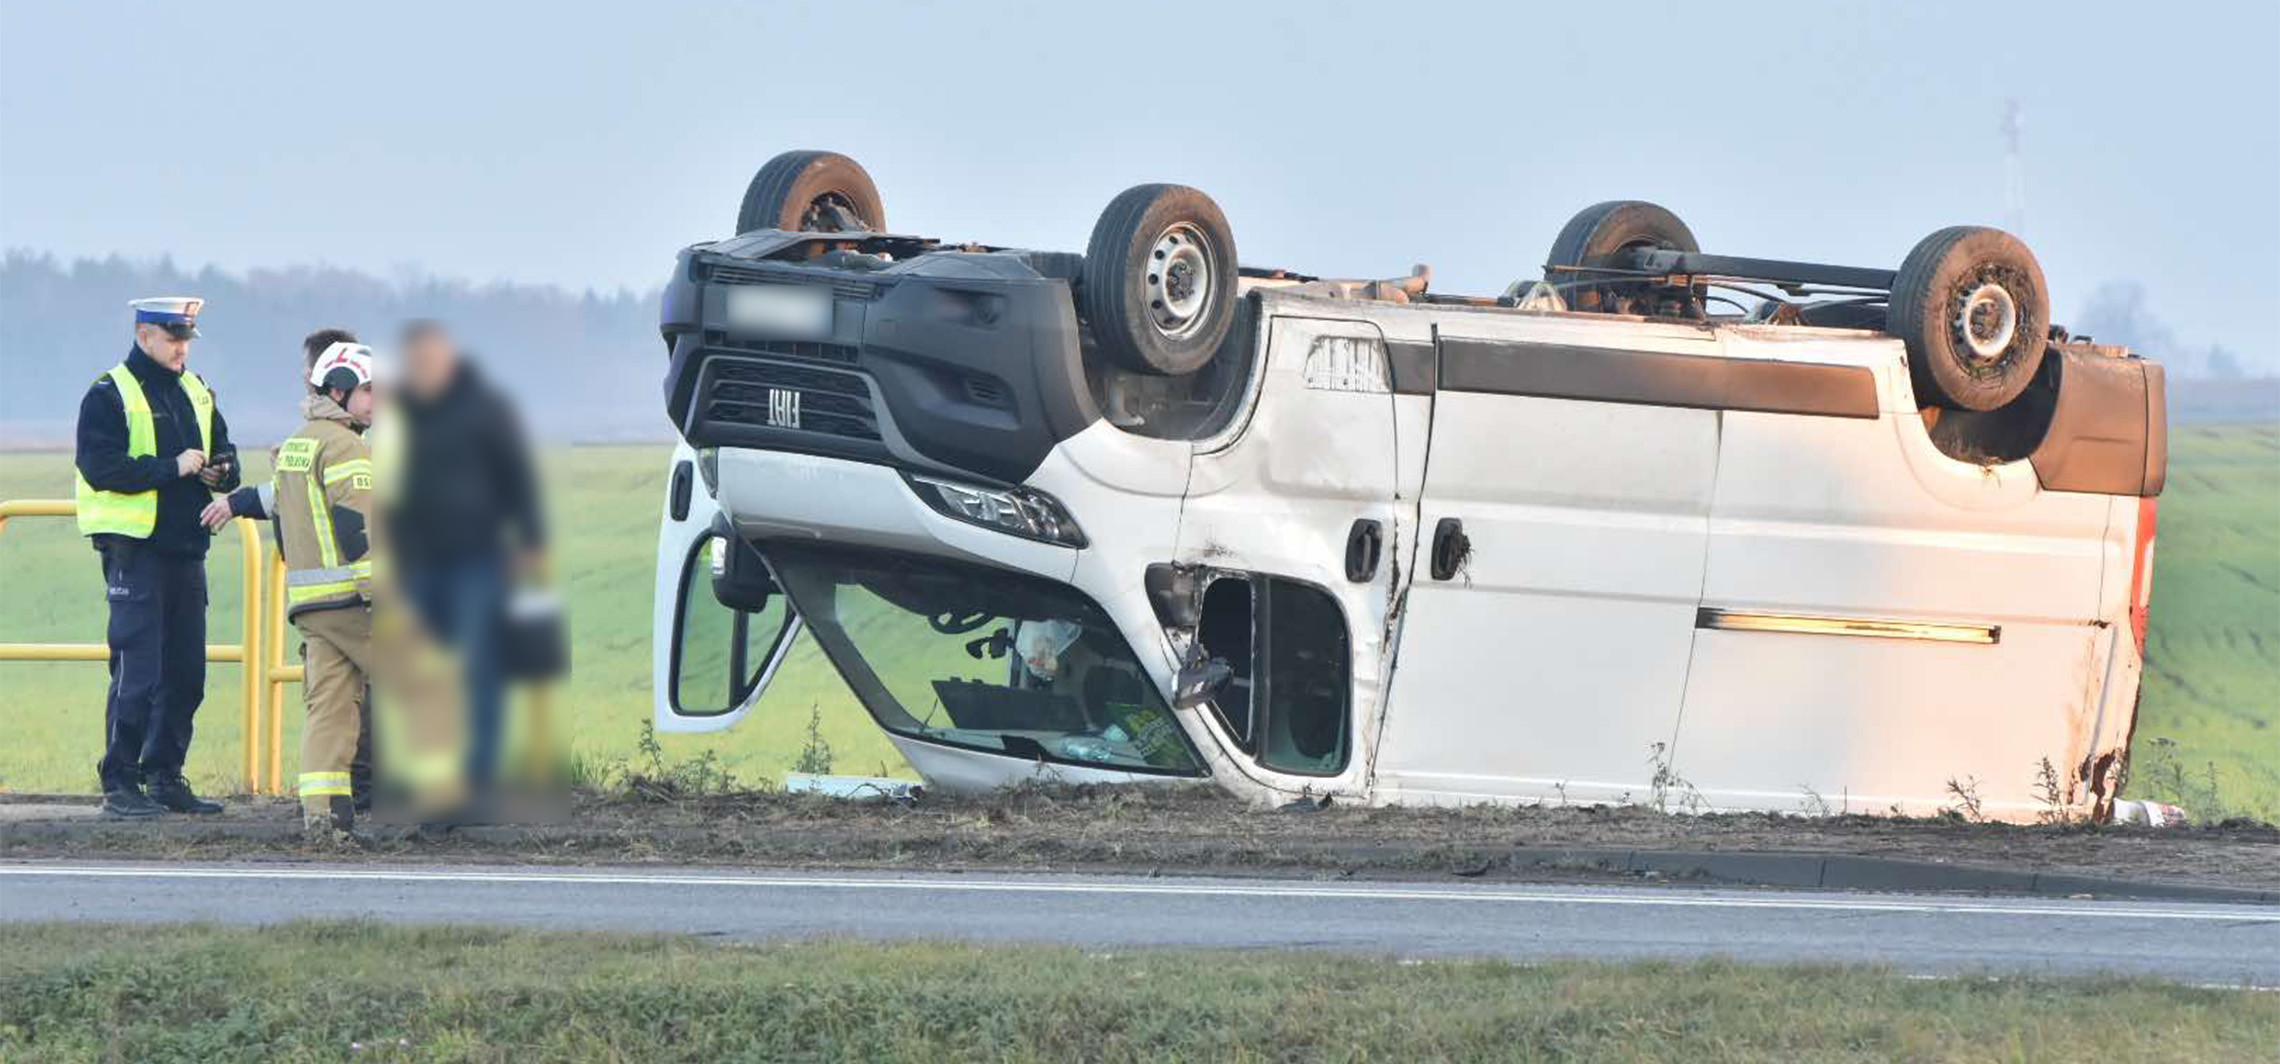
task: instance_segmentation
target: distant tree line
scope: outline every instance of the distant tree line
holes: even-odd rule
[[[369,342],[385,344],[405,318],[428,317],[447,321],[490,373],[517,394],[533,432],[556,441],[662,440],[671,437],[658,394],[665,354],[658,337],[656,292],[572,292],[557,287],[435,279],[410,270],[393,279],[322,265],[231,272],[181,269],[169,258],[139,261],[118,257],[64,261],[48,254],[13,250],[0,257],[0,447],[68,445],[78,400],[93,378],[124,355],[131,341],[127,301],[140,296],[190,294],[209,300],[193,363],[218,390],[238,436],[251,443],[271,443],[297,427],[299,340],[315,328],[338,325],[356,330]],[[2187,349],[2154,313],[2143,285],[2124,281],[2100,286],[2069,324],[2103,342],[2126,344],[2170,367],[2173,414],[2184,420],[2280,417],[2273,381],[2194,387],[2185,380],[2270,375],[2270,364],[2217,345]]]
[[[317,265],[230,273],[215,268],[185,271],[168,258],[143,262],[119,257],[62,261],[51,255],[12,250],[0,258],[0,447],[69,445],[78,402],[91,381],[125,354],[132,343],[128,299],[152,295],[198,295],[208,300],[192,364],[215,386],[236,433],[250,443],[271,443],[298,427],[300,340],[324,325],[352,328],[368,342],[385,345],[408,317],[438,318],[449,324],[485,371],[517,396],[532,430],[547,438],[589,441],[670,438],[659,393],[665,355],[657,333],[657,294],[623,290],[607,293],[505,283],[477,284],[410,274],[389,281],[358,271]]]
[[[2221,344],[2190,346],[2181,343],[2170,326],[2153,311],[2153,301],[2142,284],[2135,281],[2108,281],[2092,291],[2078,317],[2065,322],[2074,333],[2087,335],[2097,342],[2125,345],[2144,357],[2160,360],[2173,376],[2222,380],[2274,376],[2270,362],[2260,364]]]

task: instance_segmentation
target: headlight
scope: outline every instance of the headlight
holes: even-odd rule
[[[915,490],[932,508],[954,519],[1033,540],[1075,548],[1087,546],[1087,540],[1079,527],[1058,502],[1043,493],[1024,488],[987,487],[943,480],[926,476],[906,475]]]
[[[718,497],[718,447],[703,447],[696,450],[696,464],[708,496]]]

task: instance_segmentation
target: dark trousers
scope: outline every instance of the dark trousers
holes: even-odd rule
[[[350,764],[351,789],[356,811],[361,813],[369,809],[372,803],[375,762],[372,741],[372,717],[373,705],[371,688],[368,683],[363,689],[359,706],[358,739],[355,753]]]
[[[180,776],[192,737],[193,719],[204,695],[207,591],[203,557],[173,557],[155,553],[138,540],[114,539],[102,549],[109,615],[108,634],[110,682],[106,706],[106,751],[97,768],[105,790]]]
[[[503,724],[505,685],[500,643],[508,590],[508,564],[504,555],[481,555],[467,558],[404,564],[399,570],[402,583],[421,619],[438,640],[455,652],[463,669],[469,719],[467,775],[471,783],[480,787],[491,782],[496,767]]]

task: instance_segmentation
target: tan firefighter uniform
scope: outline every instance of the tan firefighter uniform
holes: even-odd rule
[[[325,395],[313,394],[303,400],[304,426],[280,446],[276,460],[273,503],[277,533],[286,568],[287,615],[303,636],[305,651],[304,701],[306,708],[298,787],[306,820],[326,817],[339,826],[350,820],[350,766],[358,742],[360,698],[372,668],[371,573],[367,527],[372,507],[373,466],[365,443],[340,405]]]

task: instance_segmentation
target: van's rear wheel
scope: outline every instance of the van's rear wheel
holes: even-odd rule
[[[765,229],[825,232],[885,231],[883,201],[869,174],[851,158],[834,152],[806,150],[781,153],[767,162],[752,179],[740,205],[736,233]]]
[[[1105,208],[1090,236],[1080,279],[1079,306],[1092,330],[1096,346],[1119,366],[1138,372],[1174,376],[1193,373],[1206,365],[1228,332],[1236,307],[1237,257],[1231,230],[1219,207],[1204,193],[1184,186],[1155,184],[1132,187],[1119,195]]]
[[[1674,213],[1654,203],[1642,201],[1606,201],[1584,208],[1560,230],[1546,259],[1545,278],[1562,296],[1568,307],[1574,310],[1621,313],[1666,313],[1672,308],[1658,307],[1648,286],[1637,281],[1593,280],[1593,274],[1577,268],[1628,266],[1624,253],[1639,248],[1697,253],[1701,249],[1692,231]],[[1682,294],[1677,302],[1699,304],[1698,296],[1690,301]]]
[[[1940,230],[1916,244],[1898,271],[1890,298],[1887,331],[1904,341],[1918,402],[1957,409],[1987,412],[2012,402],[2033,380],[2047,349],[2050,322],[2047,289],[2039,264],[2019,239],[1997,229],[1965,226]]]

